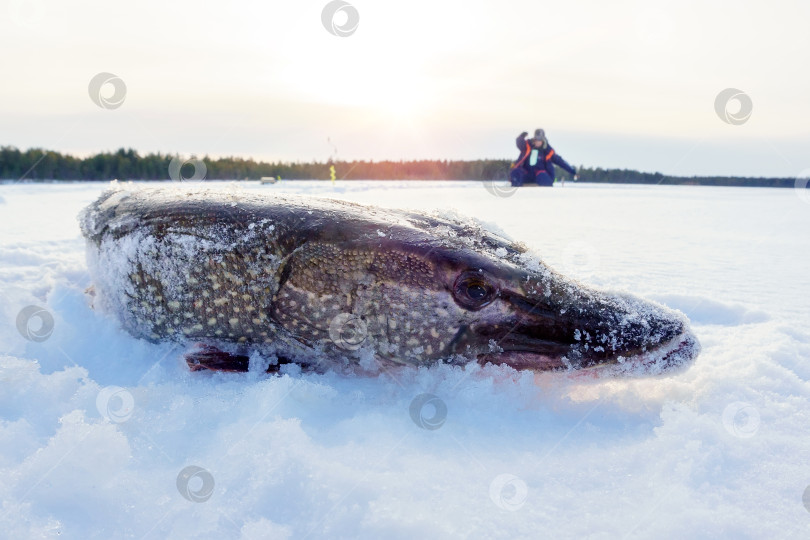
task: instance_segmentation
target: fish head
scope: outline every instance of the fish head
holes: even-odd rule
[[[524,256],[532,270],[510,263],[507,258],[500,260],[483,260],[477,255],[468,266],[444,264],[446,289],[456,304],[468,312],[466,326],[454,342],[455,352],[473,354],[481,361],[509,365],[517,369],[552,370],[586,370],[597,372],[656,374],[684,366],[698,354],[699,346],[683,315],[664,306],[624,293],[610,293],[590,288],[556,272],[541,262]]]

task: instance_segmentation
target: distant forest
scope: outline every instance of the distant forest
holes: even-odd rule
[[[205,156],[200,159],[205,167],[205,180],[256,180],[265,178],[330,180],[333,166],[336,178],[342,180],[377,179],[396,180],[507,180],[511,161],[490,159],[465,161],[455,160],[378,161],[292,162],[258,162],[251,159],[228,157],[215,159]],[[169,164],[175,156],[161,153],[141,155],[132,149],[120,149],[113,153],[102,153],[86,158],[79,158],[41,149],[20,150],[10,146],[2,146],[0,150],[0,180],[31,182],[36,181],[51,181],[166,180],[170,179]],[[775,187],[794,187],[796,178],[706,177],[682,177],[620,169],[577,167],[580,181],[602,183],[705,185],[724,186]],[[188,179],[196,175],[203,176],[193,163],[185,162],[174,174],[174,179]],[[570,174],[557,167],[557,179],[571,180]]]

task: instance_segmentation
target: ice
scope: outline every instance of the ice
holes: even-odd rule
[[[239,374],[189,373],[177,345],[134,340],[114,319],[91,309],[84,291],[91,283],[75,215],[108,185],[0,185],[0,379],[0,538],[458,538],[614,537],[805,538],[810,532],[810,515],[801,498],[810,483],[807,467],[810,417],[810,313],[807,309],[810,207],[789,190],[677,187],[571,185],[561,189],[525,188],[506,198],[494,197],[477,182],[283,182],[272,186],[219,184],[227,190],[297,193],[428,212],[448,200],[435,215],[471,216],[528,245],[535,253],[505,255],[541,268],[536,253],[554,270],[600,288],[648,297],[688,315],[704,350],[691,368],[662,378],[594,378],[584,374],[536,374],[488,365],[380,368],[368,357],[368,375],[316,374],[285,365],[279,377],[259,374],[267,359],[251,358],[252,372]],[[16,316],[28,305],[41,306],[54,316],[52,334],[42,342],[23,339]],[[192,465],[204,470],[184,484],[179,473]],[[609,347],[609,342],[591,335],[591,345]],[[202,493],[208,476],[214,483],[210,494]],[[578,256],[592,249],[600,256],[596,259]],[[410,405],[424,403],[414,420]]]

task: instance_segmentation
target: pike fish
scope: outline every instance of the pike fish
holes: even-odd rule
[[[586,371],[623,375],[654,375],[688,366],[699,353],[700,347],[683,314],[628,294],[601,292],[555,272],[522,245],[465,218],[382,208],[314,197],[253,193],[240,189],[116,187],[105,192],[79,214],[95,290],[94,306],[113,317],[133,336],[156,342],[167,340],[185,343],[190,369],[245,371],[256,354],[268,362],[270,372],[291,361],[312,370],[364,369],[375,366],[481,363],[506,364],[516,369]]]

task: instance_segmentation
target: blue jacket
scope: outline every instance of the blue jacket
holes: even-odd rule
[[[525,139],[528,133],[524,132],[516,140],[516,145],[520,153],[518,159],[513,166],[513,168],[522,167],[534,177],[546,172],[553,180],[555,176],[555,171],[553,165],[559,166],[571,174],[576,174],[576,170],[554,151],[553,147],[548,144],[541,148],[534,148],[530,142]],[[537,151],[535,164],[531,165],[532,157],[532,151]]]

